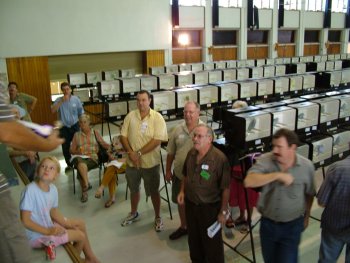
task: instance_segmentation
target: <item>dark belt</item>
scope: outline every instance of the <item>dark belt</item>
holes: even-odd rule
[[[186,198],[185,197],[185,202],[187,202],[194,206],[202,207],[207,206],[215,206],[221,204],[221,202],[220,201],[212,203],[195,203]]]
[[[304,217],[302,216],[299,217],[290,221],[285,222],[277,221],[274,220],[266,217],[262,217],[262,219],[263,219],[270,222],[274,224],[279,224],[279,225],[283,224],[287,224],[294,223],[296,221],[301,219],[302,218]]]

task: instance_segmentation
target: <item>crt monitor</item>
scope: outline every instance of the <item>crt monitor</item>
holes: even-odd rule
[[[89,72],[91,73],[86,73],[87,84],[98,84],[96,83],[101,82],[102,78],[102,72]]]
[[[78,86],[86,84],[86,82],[85,73],[76,73],[72,74],[67,74],[67,76],[68,82],[69,82],[71,86]]]
[[[152,108],[163,115],[170,115],[175,114],[176,105],[175,94],[173,91],[160,91],[156,92],[152,92]]]

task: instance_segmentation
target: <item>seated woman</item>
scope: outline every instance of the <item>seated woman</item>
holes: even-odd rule
[[[108,186],[109,190],[109,200],[105,203],[105,207],[108,208],[115,203],[115,198],[116,186],[118,183],[118,174],[126,172],[125,171],[126,166],[124,158],[117,158],[124,152],[123,147],[119,139],[119,136],[115,136],[113,139],[113,146],[114,152],[111,157],[111,161],[108,163],[100,186],[95,194],[95,198],[101,198],[104,188]]]
[[[109,149],[110,145],[104,141],[100,134],[95,130],[90,127],[90,118],[87,114],[82,114],[79,118],[80,131],[75,133],[71,144],[70,151],[73,156],[71,161],[73,165],[77,169],[78,173],[78,177],[81,187],[82,191],[81,202],[88,202],[88,195],[87,191],[91,188],[88,178],[88,171],[98,167],[98,154],[99,147],[98,142],[104,149]]]
[[[87,233],[85,222],[79,219],[68,218],[61,214],[58,207],[58,194],[56,186],[53,183],[60,173],[60,165],[57,159],[49,156],[42,159],[38,166],[35,181],[26,186],[22,194],[20,204],[20,214],[22,223],[26,229],[26,233],[31,247],[35,248],[39,248],[44,246],[51,242],[56,246],[70,242],[72,242],[79,255],[83,252],[85,256],[84,262],[88,263],[98,263],[100,262],[92,250]]]

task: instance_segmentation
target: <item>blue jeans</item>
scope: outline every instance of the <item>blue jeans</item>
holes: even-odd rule
[[[345,261],[346,263],[350,263],[350,231],[346,231],[338,234],[335,234],[331,233],[325,229],[322,229],[321,238],[321,242],[319,254],[319,263],[336,263],[338,258],[340,255],[344,246],[346,245],[346,254]]]
[[[260,231],[260,237],[263,257],[265,263],[294,263],[298,262],[298,246],[300,242],[301,236],[304,226],[304,218],[300,217],[294,220],[285,223],[281,223],[275,222],[267,218],[262,217]]]

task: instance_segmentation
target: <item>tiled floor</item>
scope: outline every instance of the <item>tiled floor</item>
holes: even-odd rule
[[[117,189],[116,203],[108,209],[104,208],[104,203],[107,197],[100,199],[94,199],[94,192],[98,186],[98,169],[91,171],[90,180],[94,188],[89,191],[89,201],[84,204],[80,202],[80,191],[77,183],[77,193],[73,195],[72,180],[72,173],[67,175],[63,172],[57,180],[56,184],[59,190],[59,206],[62,213],[68,217],[76,217],[85,218],[91,243],[96,255],[104,263],[116,262],[123,263],[145,262],[143,263],[165,262],[169,263],[190,262],[186,237],[175,241],[169,241],[168,235],[178,227],[179,223],[176,206],[172,204],[173,221],[170,217],[167,204],[162,202],[161,211],[166,229],[160,233],[156,233],[153,228],[154,215],[151,201],[146,202],[143,190],[139,207],[141,218],[138,222],[123,228],[120,223],[130,210],[129,200],[125,200],[126,183],[124,175],[119,175],[119,185]],[[311,220],[310,225],[304,233],[300,247],[300,263],[317,262],[320,237],[319,221]],[[224,234],[225,239],[231,246],[235,246],[243,235],[237,231],[225,229]],[[226,262],[248,262],[225,245],[225,254]],[[259,225],[253,230],[254,236],[256,256],[257,262],[263,262],[260,249],[258,229]],[[57,251],[56,263],[70,263],[69,257],[61,246]],[[247,238],[241,244],[239,248],[242,253],[251,258],[251,252],[249,238]],[[48,154],[54,155],[59,159],[64,172],[65,165],[60,148]],[[18,202],[23,185],[13,188],[12,192],[13,198]],[[35,262],[45,262],[45,255],[43,251],[35,251]],[[316,217],[320,216],[321,211],[315,201],[312,214]],[[321,170],[317,170],[317,184],[322,180]],[[112,126],[112,135],[118,131],[117,127]],[[259,216],[255,210],[254,221],[258,220]],[[344,262],[343,256],[338,262]]]

